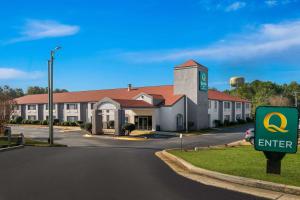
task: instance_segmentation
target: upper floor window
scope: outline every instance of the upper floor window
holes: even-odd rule
[[[218,102],[216,101],[214,101],[214,109],[217,110],[218,104],[217,106]]]
[[[45,109],[48,110],[49,108],[48,109],[48,104],[45,104]],[[53,106],[54,111],[56,107],[54,103]]]
[[[211,101],[209,99],[208,104],[208,108],[211,109]]]
[[[77,110],[78,109],[78,105],[74,103],[75,104],[67,104],[67,110]]]
[[[229,102],[224,102],[224,109],[230,109],[231,107],[231,103]]]
[[[36,105],[28,105],[27,108],[29,110],[36,110]]]
[[[236,109],[241,109],[241,103],[239,102],[237,103],[236,104]]]
[[[245,106],[247,110],[248,109],[250,108],[250,104],[248,103],[247,102]]]

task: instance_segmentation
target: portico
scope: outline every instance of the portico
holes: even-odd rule
[[[109,121],[114,121],[114,130],[115,128],[114,135],[122,135],[122,128],[125,123],[131,123],[136,125],[136,129],[143,130],[155,130],[157,117],[156,114],[156,108],[152,105],[144,101],[138,100],[110,99],[112,98],[105,97],[95,104],[93,108],[92,115],[92,121],[93,131],[92,129],[93,134],[103,134],[103,124],[108,122],[107,118],[111,120]]]

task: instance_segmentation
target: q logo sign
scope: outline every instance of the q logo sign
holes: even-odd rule
[[[277,112],[272,112],[268,114],[267,114],[264,119],[263,123],[265,128],[269,131],[273,133],[279,132],[284,133],[288,132],[288,130],[285,130],[285,129],[287,125],[287,120],[285,116],[281,113]],[[278,116],[280,119],[281,123],[279,127],[273,124],[270,124],[270,119],[274,116]]]

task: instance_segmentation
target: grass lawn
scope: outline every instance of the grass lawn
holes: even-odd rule
[[[29,146],[44,147],[66,147],[66,145],[59,144],[55,144],[51,145],[47,142],[38,140],[28,139],[30,138],[25,138],[25,146]]]
[[[296,154],[288,154],[283,158],[282,163],[281,175],[271,175],[265,173],[266,169],[266,160],[262,152],[255,151],[252,146],[245,146],[241,147],[235,147],[219,149],[208,149],[196,151],[185,152],[185,151],[176,150],[168,151],[171,153],[189,162],[198,167],[227,174],[257,179],[296,186],[300,186],[300,151]]]

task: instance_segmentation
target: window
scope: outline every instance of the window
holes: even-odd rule
[[[49,118],[48,114],[46,117],[46,120],[50,119]],[[57,119],[56,116],[53,115],[53,119]]]
[[[125,116],[125,123],[129,123],[129,116]]]
[[[27,106],[28,110],[36,110],[36,105],[29,105]]]
[[[106,113],[109,113],[110,111],[111,110],[106,110]]]
[[[45,109],[48,110],[48,104],[45,104]],[[56,106],[55,108],[55,104],[53,104],[53,110],[55,110]]]
[[[95,104],[96,103],[90,103],[90,109],[93,110],[95,108],[93,108]]]
[[[78,105],[76,104],[67,104],[67,110],[77,110],[78,109]]]
[[[230,109],[231,107],[230,102],[224,102],[224,109]]]
[[[209,99],[208,104],[208,108],[211,109],[211,101]]]
[[[224,115],[224,120],[230,121],[230,115]]]
[[[214,109],[217,110],[218,104],[218,102],[216,101],[214,101]]]
[[[108,115],[106,115],[106,122],[110,121],[110,116]]]
[[[248,103],[246,103],[246,109],[249,109],[250,108],[250,104]]]
[[[241,104],[242,103],[238,102],[236,104],[236,109],[239,110],[241,109]]]
[[[29,115],[28,118],[28,120],[36,120],[36,116],[34,115]]]
[[[78,116],[67,116],[67,121],[72,121],[70,122],[78,121]]]
[[[241,114],[237,114],[239,115],[236,115],[236,120],[242,119],[241,118]]]

